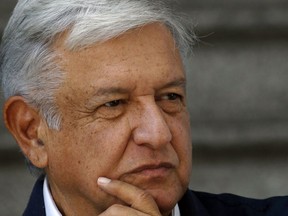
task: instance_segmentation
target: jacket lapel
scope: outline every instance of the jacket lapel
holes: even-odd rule
[[[23,216],[46,216],[45,209],[43,193],[43,185],[45,176],[41,176],[37,181],[34,186],[32,193],[31,193],[29,201],[27,206],[23,214]]]
[[[209,216],[209,214],[203,205],[200,201],[196,196],[193,191],[187,190],[186,192],[178,204],[179,206],[181,216]]]

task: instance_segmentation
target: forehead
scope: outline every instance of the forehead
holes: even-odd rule
[[[97,43],[89,47],[76,51],[70,51],[66,49],[64,43],[65,35],[55,43],[54,48],[60,57],[58,63],[65,73],[66,79],[64,83],[71,87],[68,89],[84,88],[88,91],[99,87],[100,89],[104,85],[115,85],[123,83],[123,79],[132,81],[125,84],[131,84],[141,77],[147,82],[161,81],[160,77],[169,75],[172,80],[174,76],[184,76],[182,66],[182,62],[177,48],[169,30],[165,26],[158,23],[154,23],[130,31],[118,37],[102,43]]]

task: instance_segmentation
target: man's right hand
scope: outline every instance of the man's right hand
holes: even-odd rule
[[[155,201],[151,195],[145,191],[133,185],[117,180],[111,180],[103,177],[99,177],[97,182],[100,188],[107,193],[123,201],[127,205],[115,204],[111,206],[100,215],[103,216],[110,216],[114,215],[121,216],[133,215],[146,216],[162,216]]]

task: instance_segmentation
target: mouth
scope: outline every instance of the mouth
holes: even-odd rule
[[[171,170],[175,168],[175,166],[170,163],[160,163],[158,164],[147,164],[139,166],[125,174],[126,175],[142,175],[150,178],[153,177],[166,177]]]

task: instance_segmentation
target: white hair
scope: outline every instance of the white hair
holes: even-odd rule
[[[160,1],[158,0],[19,0],[4,32],[0,56],[2,83],[5,99],[17,95],[23,96],[27,103],[39,111],[46,121],[48,126],[52,129],[61,130],[61,114],[58,110],[54,96],[55,92],[59,87],[64,79],[65,73],[55,62],[56,55],[51,46],[58,35],[64,32],[68,32],[68,37],[65,44],[69,50],[76,50],[96,43],[103,42],[116,37],[130,30],[150,23],[157,22],[165,24],[169,29],[173,35],[176,43],[182,54],[187,53],[191,48],[195,39],[195,35],[189,25],[184,21],[183,17],[167,6],[167,0]]]

